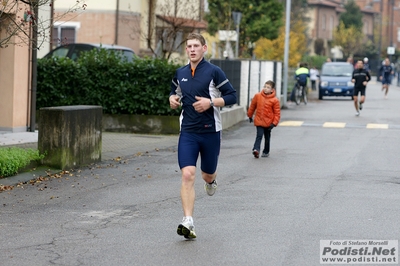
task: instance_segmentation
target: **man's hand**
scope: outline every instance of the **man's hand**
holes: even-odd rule
[[[272,124],[268,127],[268,130],[272,130],[275,126],[276,125]]]
[[[252,123],[253,122],[253,118],[251,117],[249,117],[249,122]]]
[[[195,99],[198,100],[194,103],[193,104],[194,109],[198,112],[201,113],[207,110],[211,107],[210,103],[210,99],[208,98],[203,97],[195,96]]]
[[[365,87],[367,85],[367,81],[364,81],[363,84]]]
[[[177,95],[172,95],[169,97],[170,107],[173,109],[177,109],[180,105],[180,97]]]
[[[354,83],[355,83],[355,79],[352,79],[351,82]]]

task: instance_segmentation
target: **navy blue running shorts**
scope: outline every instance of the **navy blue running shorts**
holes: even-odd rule
[[[200,153],[201,160],[201,170],[208,174],[213,174],[216,172],[220,150],[221,138],[221,132],[203,133],[195,133],[181,132],[178,143],[178,161],[180,169],[181,169],[187,166],[196,166],[197,160]]]
[[[391,79],[389,76],[388,78],[382,77],[382,83],[383,85],[386,84],[390,85],[391,83]]]
[[[361,96],[365,96],[366,87],[365,89],[365,87],[363,88],[354,88],[354,91],[353,96],[358,96],[358,95],[360,91]]]

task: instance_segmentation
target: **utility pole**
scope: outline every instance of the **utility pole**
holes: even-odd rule
[[[242,14],[241,12],[237,12],[233,11],[232,14],[234,22],[236,26],[236,35],[237,33],[236,45],[235,58],[237,59],[239,55],[239,32],[240,34],[239,27],[240,23]]]
[[[284,67],[283,88],[283,107],[287,107],[286,105],[287,101],[288,81],[288,73],[289,55],[289,51],[290,37],[289,39],[290,31],[290,22],[291,4],[291,0],[286,0],[286,21],[285,32],[284,61]]]
[[[379,47],[378,54],[378,60],[380,60],[381,53],[382,47],[382,33],[383,35],[382,31],[383,17],[382,15],[383,11],[383,0],[380,0],[380,10],[379,17],[380,15],[379,32],[380,32],[379,39],[379,44],[378,49]]]
[[[30,128],[30,132],[35,132],[36,126],[36,104],[37,82],[37,53],[38,31],[38,21],[39,4],[39,0],[35,0],[37,1],[32,1],[32,5],[34,5],[29,8],[33,8],[33,12],[34,16],[32,19],[32,42],[31,46],[32,50],[31,57],[31,69],[32,67],[31,74],[31,107]]]
[[[390,18],[391,16],[390,32],[390,46],[394,46],[393,39],[393,30],[394,26],[393,28],[394,22],[394,0],[390,0],[391,2],[391,11]]]
[[[115,26],[115,34],[114,38],[115,36],[114,43],[116,45],[118,45],[119,29],[119,22],[120,6],[120,2],[121,1],[117,0],[116,5],[116,9]]]

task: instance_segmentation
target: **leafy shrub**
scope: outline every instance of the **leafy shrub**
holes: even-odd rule
[[[31,163],[31,161],[37,161],[43,159],[45,155],[40,155],[38,150],[29,149],[25,149],[14,147],[9,148],[0,148],[0,178],[14,175],[21,169],[25,167]]]
[[[75,105],[98,105],[103,107],[103,112],[107,114],[132,114],[155,115],[179,115],[180,111],[170,109],[169,104],[170,82],[179,65],[160,59],[139,58],[130,63],[121,59],[120,55],[104,49],[99,50],[94,49],[82,54],[76,62],[67,58],[44,58],[38,60],[37,108],[56,106]]]

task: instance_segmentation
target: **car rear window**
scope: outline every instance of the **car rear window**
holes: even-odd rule
[[[325,64],[322,69],[321,75],[324,76],[344,76],[348,77],[352,76],[352,75],[354,69],[352,65],[334,64]]]
[[[62,57],[66,57],[68,53],[70,48],[68,47],[61,47],[61,48],[54,50],[52,54],[50,55],[53,56]]]
[[[125,59],[129,62],[132,62],[135,54],[134,53],[134,52],[128,50],[116,49],[110,49],[117,52],[121,57],[122,58],[127,58]]]

